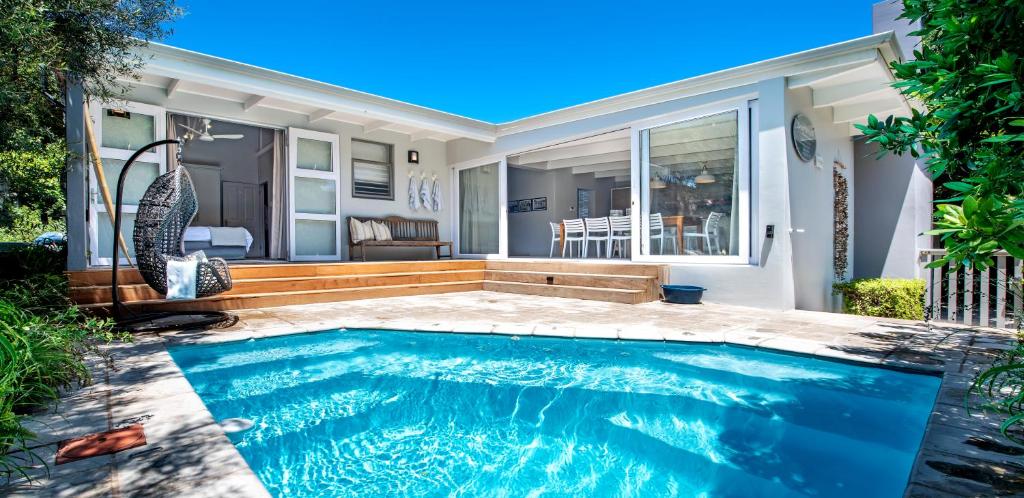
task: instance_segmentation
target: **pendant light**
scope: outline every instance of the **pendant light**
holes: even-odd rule
[[[696,176],[694,180],[696,184],[708,184],[715,183],[716,180],[714,175],[708,173],[707,165],[708,164],[704,163],[700,174]]]

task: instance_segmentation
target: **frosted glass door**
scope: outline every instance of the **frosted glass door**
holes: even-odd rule
[[[123,105],[92,105],[89,111],[97,141],[100,146],[100,156],[106,182],[102,185],[98,180],[92,156],[89,157],[90,214],[89,223],[90,265],[111,265],[114,239],[111,218],[103,201],[102,192],[106,189],[112,201],[116,201],[116,187],[119,176],[127,160],[136,150],[157,140],[165,138],[165,110],[160,107],[130,102]],[[161,146],[147,151],[137,159],[126,179],[123,194],[122,219],[122,235],[130,254],[120,254],[121,263],[134,262],[133,226],[139,200],[155,178],[166,171],[166,150]]]
[[[500,207],[502,203],[499,194],[500,189],[499,162],[457,171],[459,235],[458,251],[460,255],[487,255],[500,253]]]
[[[291,218],[289,238],[290,260],[340,260],[341,231],[339,185],[339,140],[337,135],[291,128],[288,132],[289,138],[290,204]]]

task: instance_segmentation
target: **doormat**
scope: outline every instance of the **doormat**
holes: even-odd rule
[[[115,453],[147,444],[142,424],[134,424],[126,427],[66,440],[59,442],[56,454],[56,466],[87,458]]]

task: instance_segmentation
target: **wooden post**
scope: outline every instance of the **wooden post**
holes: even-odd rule
[[[89,113],[88,104],[83,104],[85,107],[85,122],[86,134],[93,161],[97,181],[106,210],[112,226],[114,226],[114,207],[107,184],[98,145],[94,134],[91,114]],[[129,251],[125,241],[121,233],[114,233],[123,252],[130,265],[134,266],[131,261]]]

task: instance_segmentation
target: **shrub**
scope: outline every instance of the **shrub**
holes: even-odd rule
[[[24,428],[21,423],[24,417],[57,401],[62,391],[90,383],[89,373],[84,363],[85,354],[96,351],[97,344],[118,338],[108,321],[86,316],[68,298],[66,278],[54,262],[62,252],[44,247],[34,246],[15,252],[13,257],[22,265],[20,273],[35,272],[23,278],[0,280],[0,475],[23,474],[23,467],[40,461],[30,449],[34,434]],[[19,459],[11,456],[19,451],[22,455]]]
[[[833,285],[834,292],[841,293],[844,297],[846,311],[853,314],[880,317],[915,320],[920,320],[924,318],[924,309],[923,298],[926,284],[923,280],[912,279],[869,278],[867,279],[858,279],[848,282],[840,282]]]

